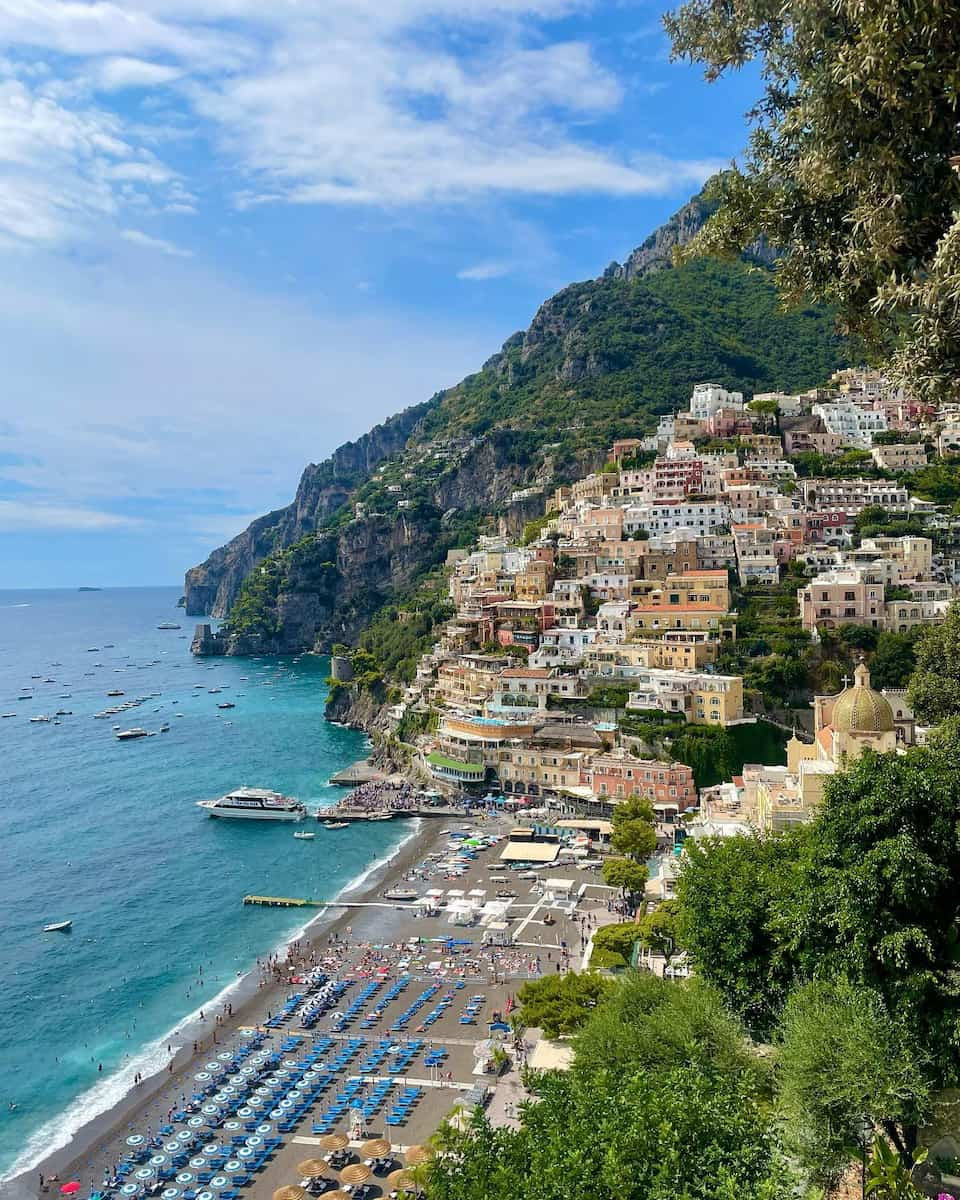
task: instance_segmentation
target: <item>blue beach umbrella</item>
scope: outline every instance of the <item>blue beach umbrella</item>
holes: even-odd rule
[[[193,1134],[186,1130],[181,1130],[176,1135],[177,1139],[182,1142],[190,1142],[193,1138]]]
[[[254,1149],[248,1146],[243,1146],[238,1152],[238,1158],[244,1159],[248,1159],[254,1156],[256,1152]]]
[[[126,1144],[132,1146],[136,1146],[141,1145],[144,1141],[144,1137],[139,1134],[134,1134],[127,1137]]]
[[[154,1172],[152,1168],[148,1166],[143,1166],[135,1172],[135,1178],[142,1180],[148,1180],[153,1177]]]
[[[163,1200],[176,1200],[180,1193],[178,1188],[174,1187],[169,1187],[163,1190],[162,1195]]]
[[[189,1166],[195,1169],[204,1169],[207,1165],[206,1159],[199,1155],[192,1158],[189,1162]]]
[[[134,1195],[138,1193],[139,1189],[137,1185],[132,1183],[123,1184],[120,1190],[123,1195]]]
[[[204,1123],[202,1118],[199,1116],[193,1116],[189,1118],[187,1123],[189,1127],[195,1128],[200,1126]]]
[[[193,1173],[189,1171],[182,1171],[176,1176],[177,1182],[181,1184],[187,1184],[193,1181]]]
[[[235,1158],[227,1161],[224,1165],[224,1170],[230,1172],[235,1172],[243,1169],[243,1164],[240,1160]]]
[[[210,1186],[217,1188],[222,1188],[227,1186],[230,1181],[226,1175],[218,1174],[211,1179]]]

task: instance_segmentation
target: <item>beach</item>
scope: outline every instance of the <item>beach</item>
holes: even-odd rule
[[[423,874],[409,883],[404,879],[448,847],[451,827],[505,834],[513,820],[495,815],[477,817],[421,819],[416,833],[362,883],[339,897],[343,902],[370,906],[323,909],[277,958],[261,962],[214,1007],[171,1038],[169,1060],[125,1094],[118,1103],[89,1122],[63,1147],[3,1187],[2,1195],[14,1199],[58,1194],[63,1181],[79,1181],[83,1197],[97,1190],[124,1157],[133,1130],[155,1135],[196,1087],[197,1068],[241,1042],[281,1009],[296,987],[289,979],[320,968],[343,980],[406,980],[405,991],[384,1008],[367,1038],[372,1043],[383,1036],[402,1042],[416,1036],[416,1025],[398,1034],[389,1030],[408,997],[419,988],[459,986],[456,997],[429,1028],[429,1042],[446,1050],[441,1069],[429,1067],[411,1062],[402,1077],[423,1093],[400,1129],[392,1131],[377,1116],[370,1119],[366,1134],[388,1137],[396,1148],[427,1139],[458,1098],[479,1081],[494,1082],[476,1072],[476,1045],[487,1038],[491,1014],[504,1015],[523,980],[577,963],[591,928],[614,918],[607,911],[608,890],[596,885],[597,874],[571,870],[583,892],[574,918],[551,908],[535,885],[510,875],[509,890],[515,891],[514,946],[480,946],[480,927],[451,927],[446,914],[419,917],[410,905],[385,902],[382,893],[402,884],[422,894],[430,887],[483,892],[492,899],[498,888],[489,877],[502,878],[497,845],[478,854],[462,875],[452,880]],[[299,1182],[295,1163],[318,1149],[320,1139],[311,1133],[313,1118],[324,1107],[321,1100],[240,1194],[260,1198],[282,1183]],[[294,1019],[266,1039],[268,1047],[296,1034],[305,1048],[318,1036],[340,1043],[354,1032],[336,1034],[327,1017],[306,1033]],[[481,1015],[468,1026],[459,1018],[461,992],[473,998]],[[465,944],[450,955],[429,940],[452,937]],[[514,1059],[525,1052],[510,1045]],[[411,948],[414,939],[423,939],[423,947]],[[331,839],[350,832],[326,832]],[[41,1174],[48,1190],[40,1192]]]

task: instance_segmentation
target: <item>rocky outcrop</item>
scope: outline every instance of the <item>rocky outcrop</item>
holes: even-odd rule
[[[189,570],[185,579],[185,607],[188,615],[225,617],[243,582],[255,567],[273,552],[286,548],[317,529],[344,504],[353,489],[369,477],[382,461],[402,450],[411,433],[436,401],[432,400],[396,415],[355,441],[344,444],[321,464],[311,464],[304,470],[293,503],[256,520],[242,533],[212,553],[205,562]]]
[[[604,272],[602,278],[629,280],[642,277],[672,266],[674,249],[689,244],[717,208],[718,202],[702,198],[702,193],[685,205],[631,253],[623,264],[612,262]],[[776,252],[761,238],[746,249],[744,258],[770,264],[776,259]]]

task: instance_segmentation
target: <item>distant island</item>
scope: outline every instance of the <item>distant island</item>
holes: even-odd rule
[[[99,587],[89,586],[81,586],[76,589],[80,592],[97,592],[103,589]]]

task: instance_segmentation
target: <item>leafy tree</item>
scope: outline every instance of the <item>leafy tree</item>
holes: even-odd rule
[[[590,972],[572,973],[549,975],[541,979],[524,983],[518,993],[522,1017],[527,1027],[541,1027],[548,1038],[555,1038],[576,1032],[600,1001],[604,999],[613,985],[604,977]]]
[[[677,949],[679,932],[677,903],[673,900],[667,900],[650,912],[645,913],[638,922],[641,944],[647,949],[664,957],[669,961]]]
[[[624,892],[636,895],[641,894],[644,890],[648,875],[647,866],[627,858],[607,858],[602,865],[601,871],[604,881],[608,886],[619,888]]]
[[[794,888],[779,925],[780,955],[794,961],[799,978],[840,976],[880,994],[888,1011],[905,1022],[931,1054],[942,1080],[955,1078],[960,1033],[960,1005],[957,998],[956,968],[960,941],[960,791],[960,721],[946,722],[925,747],[913,747],[903,755],[866,752],[846,771],[828,779],[820,812],[803,845],[801,868],[802,887]]]
[[[630,972],[622,978],[588,1019],[575,1039],[576,1057],[571,1072],[589,1089],[599,1077],[627,1076],[636,1070],[650,1075],[694,1062],[722,1072],[751,1074],[761,1089],[768,1087],[767,1066],[758,1058],[745,1037],[742,1025],[726,1008],[718,991],[698,977],[676,983],[645,972]]]
[[[925,626],[918,635],[915,647],[916,667],[908,685],[908,700],[917,719],[924,723],[935,723],[960,712],[960,602],[950,605],[943,623],[937,626]]]
[[[882,1130],[902,1150],[915,1143],[915,1128],[927,1109],[930,1087],[927,1056],[901,1018],[889,1013],[878,993],[845,980],[822,980],[799,987],[788,999],[780,1028],[781,1045],[778,1056],[778,1097],[788,1146],[822,1183],[835,1181],[863,1141],[863,1121]]]
[[[651,801],[634,795],[614,807],[612,817],[611,846],[617,851],[638,863],[644,863],[654,851],[656,847],[655,816]]]
[[[836,305],[844,323],[874,351],[894,355],[894,368],[921,396],[952,394],[960,369],[960,310],[955,303],[960,277],[960,184],[952,169],[960,108],[960,7],[955,3],[919,3],[906,7],[898,0],[789,0],[778,5],[748,0],[689,0],[665,20],[676,56],[704,63],[710,80],[759,58],[765,92],[751,113],[755,126],[745,167],[721,175],[711,193],[720,207],[688,252],[735,254],[763,239],[783,253],[776,274],[782,294],[793,304],[816,298]]]
[[[870,659],[871,684],[878,689],[906,687],[916,666],[915,644],[918,633],[914,630],[903,633],[888,631],[882,632],[878,638],[876,648]]]
[[[491,1130],[481,1114],[471,1127],[451,1140],[450,1153],[435,1161],[428,1178],[429,1200],[584,1200],[621,1200],[627,1194],[634,1200],[777,1200],[791,1192],[789,1173],[776,1160],[768,1110],[750,1075],[721,1072],[695,1062],[648,1076],[635,1070],[626,1075],[597,1077],[588,1089],[570,1074],[550,1073],[538,1082],[539,1101],[522,1107],[520,1130]]]
[[[593,946],[595,951],[607,952],[611,955],[623,960],[622,965],[627,965],[632,955],[634,947],[639,938],[639,928],[635,922],[629,921],[624,923],[607,925],[597,930],[593,937]]]
[[[752,1027],[764,1032],[772,1026],[795,979],[795,960],[785,951],[780,925],[782,912],[797,884],[801,849],[810,834],[807,827],[784,834],[762,838],[751,836],[688,842],[677,887],[677,912],[680,943],[690,952],[700,973],[720,990],[727,1004]]]

